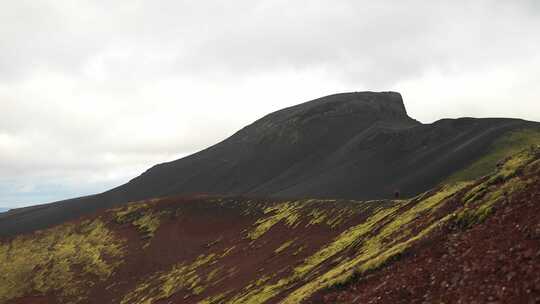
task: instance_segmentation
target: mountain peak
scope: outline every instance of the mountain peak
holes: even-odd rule
[[[353,106],[360,110],[368,111],[367,110],[384,113],[392,113],[396,115],[396,117],[402,116],[403,117],[408,117],[406,109],[401,94],[393,91],[376,92],[368,91],[361,92],[354,92],[331,95],[321,99],[325,100],[327,99],[331,102],[348,104]]]
[[[334,94],[306,102],[287,108],[269,114],[243,129],[233,136],[234,140],[245,141],[265,141],[270,138],[290,138],[285,140],[295,142],[299,139],[318,140],[324,138],[329,145],[336,140],[336,144],[369,128],[375,124],[398,129],[412,127],[421,124],[408,116],[400,93],[394,92],[353,92]]]
[[[363,121],[370,120],[402,120],[413,121],[408,115],[401,94],[397,92],[375,92],[365,91],[363,92],[356,92],[342,93],[330,95],[310,101],[269,114],[259,121],[263,123],[284,123],[288,121],[301,121],[299,122],[312,121],[329,120],[335,118],[339,119],[352,118],[362,119]]]

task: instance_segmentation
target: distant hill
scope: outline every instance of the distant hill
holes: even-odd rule
[[[9,211],[11,209],[5,208],[0,208],[0,213]]]
[[[33,207],[19,209],[0,217],[0,234],[8,235],[43,228],[104,208],[108,208],[131,201],[175,195],[189,195],[199,193],[221,195],[238,195],[274,198],[328,198],[365,200],[390,198],[398,193],[402,197],[411,197],[447,181],[470,180],[491,172],[500,160],[534,143],[540,143],[540,124],[518,119],[490,118],[479,119],[473,118],[445,119],[429,124],[423,124],[408,116],[401,94],[394,92],[356,92],[332,95],[307,102],[272,113],[245,127],[227,139],[209,148],[179,160],[154,166],[128,183],[101,194]],[[433,107],[437,107],[437,101],[433,101]]]
[[[540,295],[540,146],[524,151],[503,162],[490,174],[475,181],[453,183],[435,188],[411,199],[366,201],[315,199],[290,200],[202,195],[145,200],[102,211],[38,232],[0,240],[0,303],[104,303],[137,304],[177,303],[190,304],[230,304],[441,303],[536,303]]]

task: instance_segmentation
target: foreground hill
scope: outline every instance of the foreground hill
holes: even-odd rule
[[[540,297],[540,146],[526,150],[499,164],[496,171],[474,182],[458,182],[439,187],[407,200],[354,201],[348,200],[285,200],[208,196],[175,197],[142,201],[103,211],[44,230],[3,239],[0,244],[0,303],[232,303],[406,303],[473,302],[532,303]]]
[[[499,160],[531,144],[540,144],[540,124],[516,119],[444,119],[431,124],[422,124],[408,116],[400,94],[393,92],[360,92],[331,95],[272,113],[244,128],[226,140],[200,152],[179,160],[158,165],[126,184],[101,194],[44,205],[16,210],[0,215],[0,235],[12,235],[44,228],[105,208],[109,208],[128,202],[158,197],[199,193],[223,195],[242,195],[273,198],[305,198],[354,199],[358,200],[391,198],[397,189],[405,197],[411,197],[434,187],[445,181],[471,180],[489,172]]]

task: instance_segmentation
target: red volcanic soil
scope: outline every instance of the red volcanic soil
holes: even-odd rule
[[[540,184],[536,183],[526,191],[498,206],[496,212],[483,223],[463,232],[458,228],[448,227],[413,247],[405,256],[380,271],[364,276],[346,286],[319,293],[306,303],[500,303],[540,303]]]
[[[28,297],[19,298],[12,303],[17,304],[47,304],[56,303],[55,298],[56,297],[50,296],[26,296]]]
[[[258,220],[272,214],[265,214],[264,208],[281,204],[281,201],[265,201],[236,197],[227,198],[201,195],[190,197],[174,197],[142,202],[134,205],[145,204],[149,206],[143,212],[159,213],[160,220],[159,227],[152,237],[145,237],[131,222],[119,223],[115,220],[116,210],[105,210],[68,223],[75,225],[84,225],[84,221],[99,218],[104,221],[117,238],[125,241],[123,249],[126,253],[121,264],[109,279],[102,281],[89,277],[82,279],[92,283],[85,298],[81,303],[120,303],[124,297],[145,282],[152,282],[152,274],[168,273],[173,266],[182,263],[190,264],[202,256],[216,255],[220,256],[217,262],[200,266],[195,270],[198,278],[209,277],[213,271],[217,271],[217,277],[205,285],[204,293],[196,294],[188,288],[179,290],[166,298],[157,297],[151,303],[197,303],[207,298],[209,294],[226,294],[233,291],[236,293],[262,277],[273,277],[269,281],[276,280],[290,272],[293,266],[297,265],[349,227],[362,221],[368,216],[362,212],[373,208],[353,201],[314,202],[312,207],[330,211],[351,210],[351,217],[346,217],[338,227],[333,228],[323,224],[317,225],[307,225],[309,217],[298,219],[298,225],[293,229],[283,222],[277,222],[271,228],[269,233],[264,233],[255,240],[248,238],[248,233],[254,229]],[[16,304],[39,303],[71,303],[69,298],[63,298],[56,295],[46,296],[38,296],[31,292],[29,296],[20,297],[7,302]],[[277,249],[288,241],[293,241],[291,245],[278,254]],[[272,299],[272,303],[280,299],[279,296]],[[310,212],[312,208],[306,208],[306,212]]]

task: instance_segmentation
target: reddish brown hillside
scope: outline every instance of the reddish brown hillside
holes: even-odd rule
[[[0,244],[0,303],[234,303],[337,303],[445,302],[482,303],[501,299],[506,303],[528,303],[540,295],[538,270],[540,226],[538,201],[540,174],[540,149],[531,149],[519,154],[503,163],[496,172],[480,180],[443,186],[409,200],[381,201],[308,200],[279,201],[233,197],[200,196],[147,200],[108,210],[45,230],[2,240]]]
[[[493,214],[483,222],[472,226],[456,224],[447,225],[413,247],[397,261],[378,271],[360,276],[343,285],[319,293],[306,303],[540,303],[540,184],[538,173],[540,164],[537,160],[535,165],[521,173],[520,179],[528,181],[528,185],[514,194],[503,196],[493,207]]]

